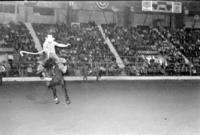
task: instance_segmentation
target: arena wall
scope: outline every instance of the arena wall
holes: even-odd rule
[[[137,14],[133,14],[131,20],[132,18],[132,25],[134,26],[139,25],[143,25],[152,26],[154,25],[153,22],[158,19],[162,20],[161,23],[163,26],[169,26],[170,22],[169,24],[170,18],[169,20],[169,15],[165,14],[166,15],[161,14],[163,15],[156,14],[152,14],[140,13],[135,13]]]
[[[5,13],[0,13],[0,22],[5,23],[12,21],[14,22],[18,19],[16,19],[16,15],[15,14]]]
[[[33,12],[33,10],[34,6],[29,6],[28,6],[23,2],[1,2],[0,4],[7,4],[14,5],[15,7],[15,13],[0,13],[0,22],[18,21],[36,23],[62,23],[62,22],[66,23],[68,11],[68,7],[66,2],[46,2],[40,1],[42,2],[38,2],[35,6],[38,7],[46,7],[54,9],[55,14],[52,16],[47,16],[38,14]],[[83,22],[94,21],[98,24],[107,23],[116,23],[119,25],[124,25],[125,23],[125,15],[124,8],[129,5],[130,7],[130,3],[124,3],[125,5],[120,4],[119,2],[113,3],[110,2],[112,5],[110,5],[112,9],[114,4],[114,6],[118,8],[118,12],[112,12],[112,10],[106,11],[104,13],[98,8],[94,2],[89,2],[90,6],[88,6],[88,4],[83,2],[79,2],[75,7],[71,13],[71,21],[76,22]],[[170,24],[168,23],[169,17],[165,17],[168,15],[160,15],[148,14],[137,11],[129,13],[132,15],[130,15],[131,25],[142,25],[142,24],[151,26],[153,22],[153,20],[159,18],[165,20],[165,25]],[[139,5],[138,1],[135,5]],[[132,5],[133,7],[134,3],[133,1]]]
[[[188,27],[192,27],[194,23],[194,17],[192,16],[186,16],[185,19],[185,26]],[[197,20],[194,27],[196,28],[200,28],[200,20]]]
[[[33,7],[29,7],[27,12],[28,12],[27,18],[28,16],[27,20],[28,22],[35,23],[56,23],[56,13],[55,16],[47,16],[38,14],[33,12]]]
[[[11,3],[8,1],[3,1],[5,2],[1,1],[0,0],[0,4],[3,8],[4,4],[5,6],[9,6],[9,5],[14,7],[14,11],[12,13],[10,12],[0,12],[0,21],[4,23],[5,22],[16,21],[17,17],[16,19],[17,10],[15,2]],[[4,7],[4,9],[5,11],[7,7]]]
[[[1,1],[0,4],[3,5],[11,5],[15,6],[15,12],[13,13],[9,13],[1,12],[0,15],[0,21],[3,22],[18,21],[36,23],[57,23],[66,22],[66,16],[67,12],[66,7],[66,1],[64,5],[63,2],[40,2],[34,7],[46,7],[51,8],[54,10],[55,14],[51,16],[52,15],[41,15],[33,12],[33,10],[34,6],[28,6],[22,1],[11,1],[13,2],[5,1]]]
[[[200,77],[198,76],[104,76],[102,77],[101,77],[100,81],[130,81],[143,80],[147,80],[151,81],[154,80],[200,80]],[[39,77],[5,77],[7,78],[3,78],[3,82],[35,82],[33,81],[40,82],[44,82],[49,81],[52,79],[50,78],[46,78],[42,79]],[[66,76],[68,77],[64,77],[65,81],[83,81],[83,77],[81,76]],[[88,81],[96,81],[96,77],[94,76],[90,76],[89,78],[88,76]]]
[[[119,25],[124,25],[125,23],[125,13],[124,9],[127,7],[133,7],[134,11],[130,11],[130,17],[131,25],[135,26],[138,25],[147,25],[152,26],[155,19],[161,19],[163,20],[162,25],[165,26],[169,26],[170,22],[170,15],[168,14],[151,14],[145,13],[141,11],[141,2],[136,1],[126,2],[111,2],[110,0],[109,4],[110,2],[109,8],[111,9],[115,8],[118,12],[113,12],[112,10],[108,11],[105,11],[105,17],[102,11],[96,6],[95,2],[90,2],[88,7],[88,3],[82,2],[73,2],[78,4],[74,4],[73,12],[70,12],[71,14],[71,21],[76,22],[83,22],[94,21],[98,24],[107,23],[113,22],[118,24]],[[14,13],[0,13],[0,21],[3,22],[18,21],[36,23],[62,23],[62,22],[66,23],[67,21],[67,16],[69,12],[68,8],[68,4],[67,2],[59,1],[40,1],[35,4],[37,5],[31,6],[27,6],[25,2],[21,1],[1,1],[0,4],[11,5],[15,6],[15,10]],[[37,14],[36,15],[33,11],[34,6],[39,7],[46,7],[51,8],[55,10],[55,14],[52,16],[48,16]],[[186,16],[184,21],[185,21],[186,28],[187,27],[191,27],[193,23],[193,17]],[[200,28],[200,21],[197,21],[195,28],[196,27]]]
[[[111,12],[104,12],[104,13],[100,11],[95,11],[83,10],[79,10],[77,13],[78,19],[75,21],[79,22],[83,22],[94,21],[98,24],[112,23],[114,20],[113,21],[114,14]]]

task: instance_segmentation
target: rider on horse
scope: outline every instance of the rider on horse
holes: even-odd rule
[[[48,88],[53,90],[54,99],[57,105],[58,102],[59,104],[59,101],[56,94],[56,90],[55,86],[57,85],[61,85],[63,90],[65,91],[66,103],[69,104],[70,102],[67,92],[67,90],[65,87],[65,83],[64,79],[63,74],[67,72],[67,66],[65,65],[66,61],[64,58],[61,58],[57,56],[55,49],[56,46],[61,47],[67,47],[71,44],[64,45],[64,44],[57,43],[54,39],[52,35],[48,35],[45,40],[44,44],[43,45],[43,50],[40,51],[35,53],[34,52],[20,51],[20,53],[23,57],[23,53],[31,54],[35,54],[34,55],[45,53],[44,54],[45,57],[41,60],[38,61],[37,73],[39,73],[42,75],[39,77],[45,77],[47,76],[53,79],[48,83]],[[49,75],[46,75],[47,74]]]
[[[67,66],[65,66],[66,60],[63,58],[58,57],[55,50],[56,45],[58,47],[67,47],[71,44],[63,45],[65,44],[56,43],[58,42],[54,41],[55,40],[52,35],[48,35],[45,40],[44,44],[43,45],[43,50],[40,51],[35,53],[34,52],[20,51],[20,53],[23,57],[23,53],[32,54],[34,54],[35,55],[44,53],[45,54],[45,58],[44,59],[39,61],[39,64],[37,68],[38,73],[41,73],[44,68],[44,63],[50,58],[56,59],[55,60],[55,61],[59,68],[63,73],[66,73],[67,69]]]

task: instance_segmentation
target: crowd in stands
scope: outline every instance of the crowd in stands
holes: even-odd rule
[[[142,26],[126,28],[118,26],[114,24],[106,24],[102,26],[107,36],[111,41],[122,58],[126,66],[126,72],[130,75],[190,75],[196,72],[194,68],[193,68],[191,63],[189,61],[191,60],[186,58],[173,42],[164,36],[160,31],[160,29],[148,27],[149,26]],[[199,56],[198,54],[195,55]]]
[[[6,75],[7,76],[22,76],[33,75],[33,70],[36,64],[36,57],[27,55],[24,56],[26,57],[20,57],[19,53],[21,50],[30,51],[34,52],[38,50],[35,49],[35,44],[33,40],[31,35],[30,35],[29,31],[24,24],[25,23],[20,22],[14,23],[16,22],[9,22],[11,23],[1,24],[0,25],[0,47],[5,49],[8,48],[13,48],[13,53],[8,55],[9,56],[8,61],[3,61],[4,65],[6,65],[7,69],[9,69]]]
[[[191,68],[190,66],[192,74],[200,74],[200,60],[199,62],[200,54],[200,30],[198,29],[187,28],[172,30],[170,30],[166,28],[162,30],[162,34],[170,41],[174,44],[177,49],[192,63]]]
[[[33,27],[42,45],[43,44],[47,35],[51,34],[55,37],[55,41],[64,44],[70,43],[71,46],[64,48],[56,48],[58,56],[66,58],[68,65],[68,70],[67,75],[74,76],[84,75],[86,79],[88,75],[95,75],[101,73],[101,75],[114,76],[122,75],[124,73],[129,76],[154,75],[200,75],[200,30],[196,29],[179,29],[173,30],[166,28],[161,29],[145,26],[131,27],[127,28],[113,24],[103,24],[102,26],[107,38],[109,38],[125,65],[125,69],[120,69],[113,54],[111,52],[103,38],[98,27],[93,21],[89,23],[84,23],[80,24],[75,27],[69,26],[65,24],[32,24]],[[19,56],[19,52],[22,50],[33,52],[37,52],[34,41],[29,31],[23,23],[16,23],[12,22],[7,24],[0,24],[0,48],[14,48],[13,56],[6,62],[4,60],[4,65],[7,65],[7,69],[11,69],[5,76],[37,76],[36,73],[37,61],[41,56],[25,54],[24,58]]]

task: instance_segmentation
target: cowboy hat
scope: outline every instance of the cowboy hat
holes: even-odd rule
[[[54,41],[56,39],[51,35],[46,35],[48,36],[44,39],[47,41]]]

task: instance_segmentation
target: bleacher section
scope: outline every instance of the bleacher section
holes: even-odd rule
[[[95,76],[98,71],[102,71],[103,76],[119,76],[123,75],[132,76],[165,76],[200,75],[200,63],[199,59],[200,49],[200,43],[199,30],[187,30],[189,29],[182,30],[170,31],[167,29],[163,29],[151,28],[147,26],[142,26],[126,28],[112,24],[102,25],[102,32],[95,23],[89,23],[81,24],[80,27],[73,27],[62,24],[35,24],[37,23],[31,25],[42,47],[45,38],[48,34],[52,34],[55,38],[56,41],[65,44],[69,43],[72,45],[67,48],[56,48],[58,55],[67,59],[68,63],[68,73],[65,75],[72,76],[81,76],[86,68],[88,76]],[[19,51],[24,50],[32,52],[37,52],[35,40],[33,39],[30,31],[25,24],[12,22],[8,24],[0,24],[0,48],[10,48],[14,49],[13,55],[14,59],[10,61],[11,69],[7,75],[8,76],[38,76],[34,73],[36,72],[37,60],[41,57],[32,55],[25,55],[25,57],[19,57]],[[115,50],[117,55],[116,56],[105,41],[105,39],[109,39]],[[123,62],[125,66],[125,70],[126,74],[123,73],[124,69],[120,67],[117,57],[119,57]]]
[[[16,76],[33,75],[34,71],[30,72],[26,70],[29,69],[33,70],[36,64],[36,57],[28,55],[25,55],[25,57],[20,57],[19,52],[19,51],[24,50],[29,51],[33,51],[31,52],[37,51],[35,47],[35,44],[31,35],[25,25],[21,22],[16,23],[12,22],[11,22],[7,24],[0,24],[0,47],[3,48],[9,48],[14,49],[13,53],[9,54],[13,57],[6,62],[8,66],[9,63],[11,69],[8,71],[7,76]]]

